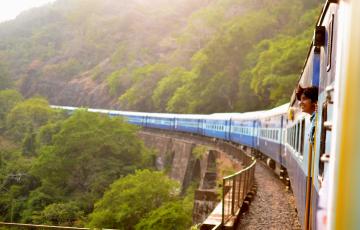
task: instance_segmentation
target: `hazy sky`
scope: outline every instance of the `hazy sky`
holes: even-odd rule
[[[21,12],[28,9],[46,4],[47,3],[55,1],[53,0],[0,0],[0,22],[8,20],[13,19]]]

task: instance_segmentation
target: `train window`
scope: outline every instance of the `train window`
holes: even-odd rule
[[[293,139],[294,145],[294,149],[296,152],[296,142],[297,138],[296,133],[297,135],[296,131],[297,133],[297,126],[295,123],[294,130],[294,135]]]
[[[300,123],[298,123],[297,126],[297,131],[296,146],[297,152],[300,152]]]
[[[289,132],[287,128],[286,141],[287,144],[289,141]]]
[[[333,44],[333,30],[334,18],[334,14],[332,14],[330,22],[328,26],[328,30],[327,45],[327,71],[330,71],[331,67],[332,46]]]
[[[291,145],[291,128],[289,128],[288,131],[288,144]]]
[[[304,144],[305,128],[305,119],[303,119],[301,123],[301,135],[300,150],[300,154],[303,155],[304,155]]]
[[[293,147],[296,152],[296,124],[293,128]]]
[[[276,130],[274,130],[274,140],[276,140]]]
[[[295,137],[296,139],[295,134],[295,126],[293,126],[292,129],[292,146],[295,150]]]

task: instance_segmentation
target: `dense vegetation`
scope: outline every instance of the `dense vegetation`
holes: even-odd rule
[[[51,109],[44,98],[31,98],[26,100],[17,92],[13,90],[2,90],[0,96],[0,221],[72,226],[88,226],[124,229],[151,229],[154,224],[159,225],[163,224],[161,220],[153,219],[152,215],[166,215],[167,221],[162,229],[167,229],[175,224],[182,226],[177,229],[185,229],[191,226],[192,204],[192,199],[180,196],[178,183],[170,179],[162,172],[153,171],[154,159],[155,154],[145,148],[142,143],[136,136],[137,128],[125,122],[120,118],[113,118],[81,110],[76,112],[70,117],[63,112]]]
[[[102,107],[112,107],[130,110],[189,113],[203,113],[252,110],[272,107],[287,102],[301,70],[311,40],[313,28],[320,10],[318,0],[176,0],[172,1],[158,0],[127,0],[123,1],[109,0],[102,1],[92,0],[58,0],[53,4],[23,13],[16,20],[0,24],[0,74],[1,88],[15,83],[25,96],[40,95],[47,97],[53,104],[80,105]]]

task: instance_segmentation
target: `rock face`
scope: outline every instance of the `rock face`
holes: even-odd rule
[[[117,102],[116,98],[110,96],[108,92],[107,86],[105,81],[101,82],[98,82],[91,77],[89,73],[85,73],[80,76],[73,78],[69,81],[65,81],[62,79],[55,79],[51,77],[39,79],[35,76],[30,75],[21,82],[20,90],[25,97],[29,97],[37,95],[41,95],[47,98],[50,104],[57,105],[75,106],[80,107],[102,108],[106,107],[107,108],[120,109],[116,106]]]

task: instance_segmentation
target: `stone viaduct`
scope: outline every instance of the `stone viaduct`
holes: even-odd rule
[[[217,184],[222,182],[222,177],[229,175],[242,169],[242,163],[244,156],[244,152],[248,152],[251,150],[230,143],[205,137],[182,133],[174,133],[150,129],[145,129],[139,133],[139,136],[144,142],[147,147],[157,152],[156,161],[156,165],[157,169],[166,171],[170,177],[180,182],[183,192],[190,186],[192,182],[196,182],[200,185],[195,192],[195,200],[193,214],[193,224],[202,223],[220,201],[220,196],[217,190]]]

